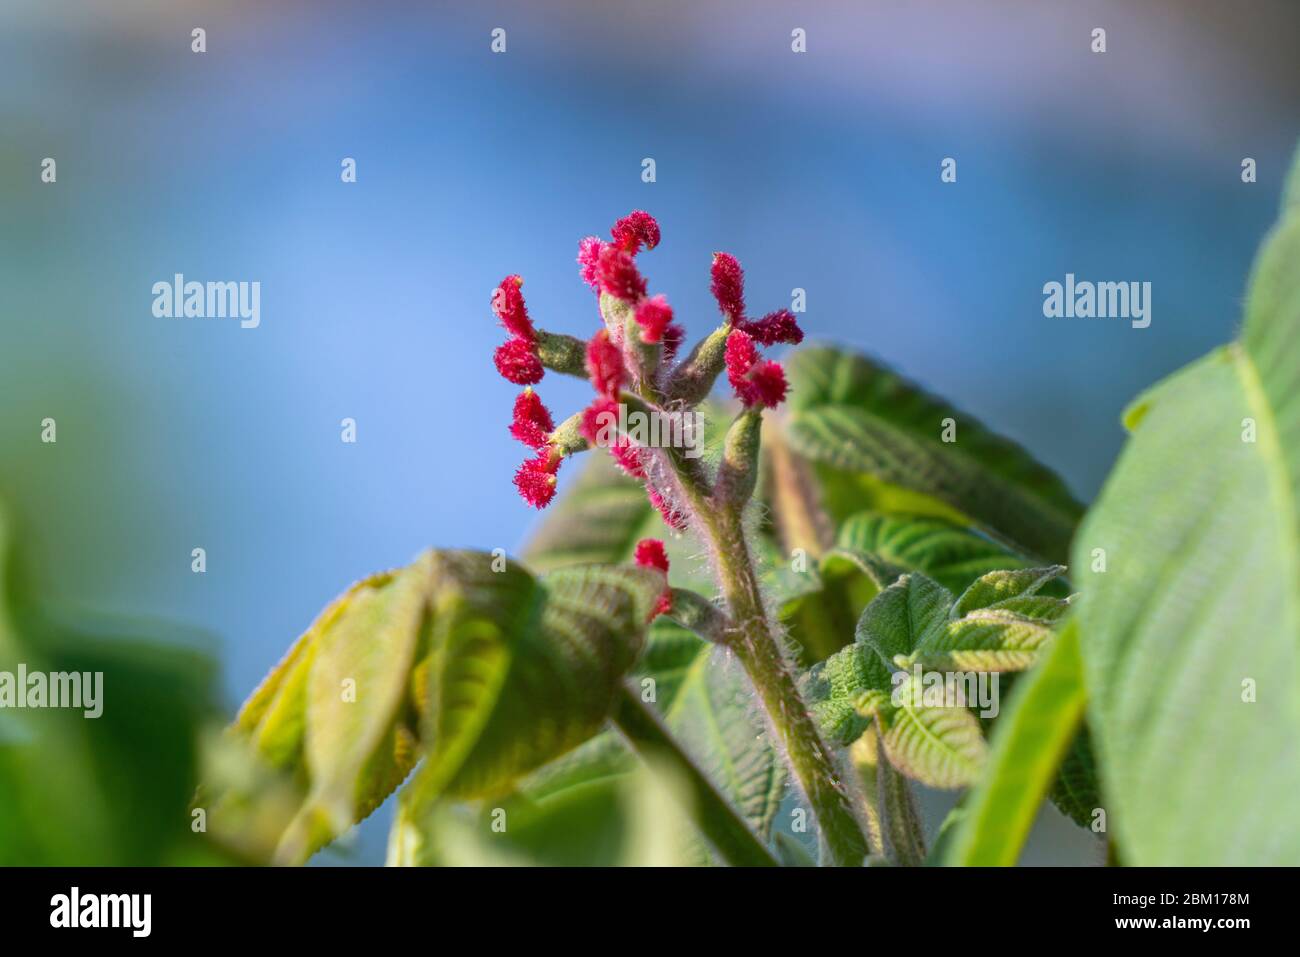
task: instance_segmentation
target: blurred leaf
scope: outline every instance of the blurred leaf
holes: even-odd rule
[[[843,471],[864,474],[936,499],[981,525],[1021,545],[1030,552],[1056,561],[1064,558],[1081,509],[1058,477],[1013,443],[995,435],[971,417],[957,412],[873,360],[825,347],[811,347],[797,351],[790,363],[791,386],[789,443],[805,457]],[[957,421],[956,442],[944,443],[940,434],[946,417]]]
[[[993,735],[993,744],[987,770],[965,801],[964,810],[948,843],[946,863],[971,866],[1007,866],[1015,863],[1063,756],[1082,720],[1085,701],[1077,622],[1068,623],[1041,660],[1020,682]]]
[[[252,744],[264,768],[284,772],[278,777],[235,767],[244,784],[266,792],[267,801],[277,802],[287,779],[306,795],[296,818],[279,844],[278,860],[298,862],[379,805],[398,786],[421,756],[426,760],[410,789],[426,805],[447,797],[478,797],[503,794],[521,776],[591,737],[602,727],[623,677],[639,654],[649,616],[664,586],[659,573],[627,566],[584,566],[557,571],[538,581],[517,565],[499,566],[491,554],[463,551],[429,551],[406,569],[373,577],[353,587],[323,613],[243,707],[232,732]],[[269,820],[238,781],[224,780],[210,790],[216,817],[238,832],[238,823]]]

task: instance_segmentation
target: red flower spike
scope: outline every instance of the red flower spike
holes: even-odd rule
[[[523,281],[519,275],[512,275],[505,278],[493,293],[492,302],[493,312],[513,337],[522,338],[531,343],[536,340],[536,334],[528,314],[521,289]]]
[[[663,295],[641,300],[635,314],[635,320],[641,328],[641,340],[649,344],[660,343],[673,317],[673,310]]]
[[[518,385],[532,385],[542,380],[544,373],[544,369],[530,342],[522,338],[512,338],[497,348],[494,353],[494,362],[499,373],[507,380]]]
[[[757,402],[768,408],[775,407],[785,399],[788,387],[782,366],[774,360],[767,360],[756,366],[749,374],[749,381],[752,393]]]
[[[765,346],[781,343],[794,345],[802,342],[804,336],[793,313],[785,308],[771,313],[756,321],[743,321],[738,325],[758,342]]]
[[[594,400],[584,411],[580,426],[580,432],[594,447],[612,447],[617,441],[618,402],[611,398],[601,397]]]
[[[634,303],[646,294],[646,282],[637,269],[632,255],[613,244],[605,244],[600,250],[598,258],[598,269],[600,288],[605,292],[623,301]]]
[[[512,423],[509,428],[511,435],[525,444],[535,449],[540,449],[546,444],[549,435],[554,429],[553,417],[530,386],[518,395],[514,403]]]
[[[664,543],[660,540],[647,538],[639,541],[635,549],[635,562],[638,566],[657,569],[667,574],[669,570],[669,561],[666,555]]]
[[[686,515],[667,501],[656,489],[648,488],[647,492],[650,503],[660,512],[666,524],[671,528],[677,531],[684,531],[688,523]]]
[[[616,398],[626,376],[622,354],[618,346],[613,343],[606,329],[600,329],[589,341],[586,354],[586,366],[592,385],[600,395],[610,398]]]
[[[598,294],[600,290],[599,273],[599,259],[601,250],[606,244],[596,236],[590,236],[580,240],[577,261],[580,266],[580,274],[584,282],[588,284]]]
[[[522,498],[530,505],[536,508],[544,508],[554,498],[557,481],[556,475],[561,459],[557,457],[552,457],[550,450],[543,448],[536,458],[525,461],[515,473],[514,482]]]
[[[615,223],[611,231],[613,243],[631,255],[636,255],[642,246],[648,250],[656,247],[660,241],[660,230],[657,221],[648,213],[642,210],[635,210]]]
[[[610,447],[609,451],[616,464],[627,474],[633,478],[645,480],[646,474],[641,449],[633,444],[625,438],[620,438],[619,444]]]
[[[655,539],[643,539],[637,543],[635,551],[635,564],[640,567],[659,570],[666,576],[669,570],[669,561],[662,541]],[[661,614],[671,613],[672,607],[672,590],[665,582],[665,588],[659,597],[650,617],[654,618]]]
[[[738,397],[747,408],[756,405],[772,407],[784,400],[787,390],[787,385],[782,367],[775,361],[761,359],[752,337],[742,329],[734,329],[728,337],[725,353],[725,362],[729,381]]]
[[[725,362],[729,381],[733,387],[740,388],[739,383],[743,382],[744,378],[759,359],[758,353],[753,339],[744,330],[736,329],[731,332],[727,340],[725,350]]]
[[[724,316],[732,323],[738,323],[743,320],[745,308],[743,270],[734,256],[723,252],[714,253],[711,271],[711,290]]]

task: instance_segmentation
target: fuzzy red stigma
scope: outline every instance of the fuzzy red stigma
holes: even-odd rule
[[[635,549],[635,564],[640,567],[658,570],[666,576],[669,570],[669,561],[662,541],[655,539],[641,539]],[[652,618],[672,612],[672,591],[665,581],[665,586],[656,603],[650,617]]]
[[[516,398],[513,410],[513,418],[509,430],[512,436],[532,448],[539,449],[546,444],[549,435],[555,428],[551,414],[534,391],[529,386]]]
[[[497,348],[494,353],[494,362],[499,373],[507,380],[518,385],[532,385],[542,380],[545,370],[530,341],[517,337],[509,340]]]
[[[626,374],[621,350],[611,339],[606,329],[599,329],[588,343],[586,354],[586,365],[590,380],[597,393],[610,398],[616,398],[626,378]]]
[[[786,397],[788,386],[782,365],[774,360],[766,360],[758,364],[749,374],[750,393],[751,399],[747,400],[741,396],[746,405],[760,404],[768,408],[772,408],[780,404]]]
[[[635,548],[635,562],[638,566],[657,569],[667,574],[669,570],[669,563],[662,540],[646,538],[639,541]]]
[[[536,333],[528,315],[521,288],[524,280],[518,275],[506,276],[493,293],[492,302],[493,312],[512,336],[524,339],[531,343],[536,340]]]
[[[738,326],[764,346],[769,346],[779,343],[795,345],[803,341],[804,336],[793,313],[786,308],[768,314],[756,321],[743,321]]]
[[[631,254],[612,244],[605,244],[600,250],[598,258],[598,268],[600,288],[610,295],[625,302],[634,303],[646,294],[646,281],[640,274]]]
[[[594,447],[612,447],[617,439],[618,403],[614,398],[598,397],[584,411],[579,427],[580,432]]]
[[[653,216],[642,210],[635,210],[628,215],[618,220],[610,231],[615,245],[632,255],[636,255],[642,246],[648,250],[656,247],[660,241],[660,228]]]
[[[653,344],[661,342],[665,332],[673,317],[673,310],[663,295],[641,300],[635,314],[635,320],[641,328],[641,338],[644,343]]]
[[[732,323],[738,323],[743,319],[745,310],[743,270],[734,256],[724,252],[719,252],[714,254],[711,270],[711,290],[723,315]]]
[[[684,531],[689,523],[685,513],[668,502],[657,489],[647,487],[647,492],[650,503],[659,511],[665,522],[669,527],[677,531]]]
[[[617,465],[633,478],[645,479],[643,450],[618,432],[619,403],[615,399],[602,397],[595,400],[584,411],[579,427],[580,432],[593,447],[607,448]]]
[[[782,367],[775,361],[762,359],[751,336],[741,329],[735,329],[728,337],[725,353],[725,362],[729,381],[738,397],[747,408],[756,405],[772,407],[784,400],[787,390],[787,385]]]
[[[599,271],[599,259],[601,250],[606,244],[596,236],[589,236],[580,241],[577,259],[580,269],[581,278],[598,294],[600,290]]]
[[[536,508],[544,508],[554,498],[557,482],[556,473],[562,460],[559,456],[553,456],[550,449],[544,447],[536,458],[525,461],[517,470],[514,477],[514,482],[522,498],[530,505]]]

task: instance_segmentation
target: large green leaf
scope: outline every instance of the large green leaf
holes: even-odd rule
[[[660,573],[629,566],[576,566],[536,579],[519,566],[481,552],[430,551],[407,568],[366,579],[330,605],[248,701],[232,729],[235,738],[250,742],[264,765],[296,784],[304,798],[279,844],[277,859],[297,862],[378,806],[424,757],[415,796],[430,807],[442,797],[481,797],[504,793],[521,776],[594,736],[604,724],[622,680],[640,653],[650,616],[664,586]],[[219,832],[223,816],[237,822],[255,819],[255,798],[218,782],[211,797]],[[260,788],[267,783],[261,777],[244,775]]]
[[[1242,339],[1187,367],[1139,398],[1127,415],[1132,436],[1075,544],[1091,722],[1101,761],[1111,819],[1124,862],[1142,865],[1300,864],[1300,820],[1287,811],[1300,789],[1300,387],[1300,210],[1291,205],[1260,251],[1251,279]]]
[[[885,367],[865,357],[825,347],[812,347],[799,350],[790,362],[791,387],[789,441],[794,450],[822,465],[902,488],[937,501],[1033,553],[1056,562],[1064,559],[1081,509],[1060,479],[1013,443],[994,434],[970,416],[959,413]],[[956,422],[955,442],[943,442],[944,419]]]

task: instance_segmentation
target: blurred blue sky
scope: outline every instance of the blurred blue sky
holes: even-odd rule
[[[506,273],[522,273],[531,313],[546,327],[587,335],[599,319],[573,262],[577,241],[638,206],[659,217],[665,242],[641,261],[655,291],[667,293],[694,338],[714,325],[707,266],[716,248],[741,257],[756,311],[788,305],[792,287],[807,289],[809,334],[868,350],[1028,446],[1091,500],[1123,441],[1118,413],[1140,388],[1234,334],[1247,267],[1273,213],[1300,119],[1294,55],[1300,12],[1296,3],[855,3],[213,4],[10,0],[0,18],[0,200],[0,493],[16,506],[43,596],[66,605],[176,620],[210,633],[224,663],[227,701],[237,704],[327,600],[363,573],[404,562],[425,545],[516,548],[534,519],[509,485],[520,451],[504,430],[514,389],[493,374],[490,290]],[[191,279],[261,281],[262,325],[153,318],[151,285],[179,271]],[[1041,287],[1068,272],[1095,279],[1152,282],[1153,324],[1043,318]],[[557,414],[575,409],[585,388],[548,377],[539,390]],[[39,421],[57,418],[58,445],[39,444]],[[358,420],[358,444],[339,442],[341,418]],[[58,159],[57,185],[39,183],[44,156]],[[940,184],[939,162],[957,158],[958,183]],[[790,53],[791,28],[807,29],[808,54]],[[507,29],[508,53],[489,52],[490,29]],[[340,183],[342,157],[357,158],[358,183]],[[1107,28],[1108,52],[1089,52],[1092,27]],[[208,573],[190,574],[193,547],[207,548]],[[207,54],[189,52],[193,26],[207,29]],[[1258,160],[1258,184],[1240,182],[1240,161]],[[657,183],[639,180],[645,156],[657,160]]]

